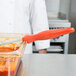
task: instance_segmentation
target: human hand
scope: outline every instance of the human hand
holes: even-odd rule
[[[41,49],[40,51],[39,49],[39,54],[46,54],[47,52],[47,50],[45,49]]]

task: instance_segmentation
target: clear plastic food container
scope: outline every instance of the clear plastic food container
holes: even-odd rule
[[[0,76],[15,76],[17,72],[18,66],[19,68],[20,61],[25,49],[26,43],[27,42],[18,42],[14,43],[12,45],[12,43],[8,45],[6,45],[0,46]],[[0,42],[7,41],[5,40],[12,39],[16,39],[21,37],[25,34],[14,34],[8,33],[10,34],[0,33]]]

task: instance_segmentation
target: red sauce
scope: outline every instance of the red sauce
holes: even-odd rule
[[[15,76],[15,72],[16,73],[19,62],[19,58],[15,57],[13,58],[12,56],[11,58],[7,57],[0,57],[0,76]],[[12,43],[0,46],[0,52],[8,52],[17,51],[15,50],[19,49],[20,45],[21,47],[22,42],[20,41],[21,42]],[[11,39],[15,39],[13,38],[0,38],[0,42],[4,42]]]
[[[9,73],[10,75],[11,76],[15,76],[14,73],[14,71],[10,71],[10,73],[8,71],[2,71],[4,72],[0,72],[0,76],[9,76]]]
[[[10,57],[12,58],[4,57],[0,57],[0,76],[15,76],[15,74],[17,69],[19,58],[18,58],[14,57],[16,58]],[[19,48],[18,46],[15,50],[10,48],[5,48],[7,47],[3,48],[0,47],[0,52],[9,52],[17,50]]]

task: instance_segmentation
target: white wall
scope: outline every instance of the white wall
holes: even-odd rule
[[[46,1],[47,11],[49,16],[52,17],[58,17],[59,10],[60,4],[60,0],[44,0]]]
[[[69,13],[70,5],[70,0],[44,0],[46,1],[47,9],[47,11],[51,14],[49,15],[53,14],[55,15],[56,14],[57,16],[60,11],[62,14],[66,14],[67,18],[69,17]]]
[[[60,0],[44,0],[46,1],[47,9],[48,12],[59,12],[59,10]]]
[[[67,18],[69,18],[69,14],[70,4],[70,0],[60,0],[60,11],[62,14],[66,14]]]

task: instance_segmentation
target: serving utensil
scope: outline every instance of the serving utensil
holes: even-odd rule
[[[0,46],[3,45],[12,43],[20,41],[26,41],[27,43],[31,43],[35,41],[41,40],[45,40],[59,37],[59,36],[71,33],[75,31],[75,29],[73,28],[63,28],[65,29],[61,28],[63,29],[56,29],[43,31],[39,33],[32,35],[26,35],[21,38],[12,40],[10,40],[0,43]]]

